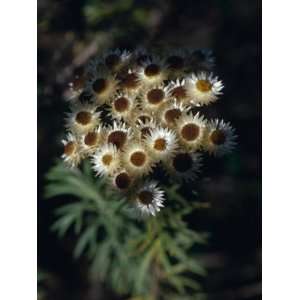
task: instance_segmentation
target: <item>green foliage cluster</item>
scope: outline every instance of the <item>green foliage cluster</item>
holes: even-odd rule
[[[169,204],[155,217],[151,217],[145,220],[138,220],[133,217],[128,209],[126,199],[123,199],[110,188],[103,179],[94,178],[89,163],[86,162],[81,169],[71,170],[66,168],[60,163],[53,167],[47,175],[46,197],[50,198],[60,196],[74,196],[74,201],[58,208],[55,212],[56,220],[52,227],[61,238],[72,231],[76,236],[76,245],[74,249],[74,259],[85,256],[90,263],[92,278],[107,282],[114,291],[131,299],[155,300],[160,299],[204,299],[201,289],[200,280],[206,273],[198,257],[193,256],[193,248],[206,243],[207,239],[207,233],[200,233],[189,228],[184,218],[192,212],[201,208],[201,204],[196,202],[189,202],[181,196],[176,185],[169,187],[164,187]]]

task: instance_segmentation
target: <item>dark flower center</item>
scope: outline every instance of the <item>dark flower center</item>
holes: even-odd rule
[[[82,112],[77,113],[76,118],[76,122],[82,125],[86,125],[90,123],[92,118],[92,114],[90,112],[84,111],[80,111]]]
[[[138,198],[139,200],[142,204],[147,205],[151,204],[153,201],[153,193],[149,191],[141,191],[140,193],[139,191]]]
[[[129,188],[131,181],[131,180],[129,176],[126,172],[121,172],[123,173],[118,174],[115,179],[115,183],[118,188],[122,190]]]
[[[72,155],[75,150],[75,143],[71,141],[72,142],[68,142],[64,147],[64,154],[68,156]]]
[[[95,80],[92,86],[93,89],[95,93],[99,94],[103,93],[106,89],[108,84],[107,80],[104,79],[104,78],[100,78],[96,80]]]
[[[97,139],[98,135],[96,132],[91,132],[87,133],[84,139],[84,143],[88,146],[93,146],[97,143]]]
[[[179,118],[181,115],[181,111],[179,109],[173,108],[175,109],[170,109],[166,111],[165,116],[165,120],[168,122],[166,123],[170,123],[174,124],[177,118]]]
[[[147,94],[147,96],[148,102],[155,105],[156,104],[158,104],[164,100],[165,94],[163,90],[161,89],[151,89]]]
[[[196,140],[199,136],[200,132],[200,127],[195,124],[190,123],[190,124],[185,124],[181,130],[181,134],[184,139],[188,141],[192,141]]]
[[[124,111],[128,110],[129,105],[129,101],[128,99],[124,97],[121,97],[117,99],[114,102],[114,106],[116,110],[116,111],[120,112],[124,112]]]
[[[187,153],[180,153],[176,155],[173,160],[173,166],[176,171],[179,172],[183,173],[188,171],[188,170],[192,169],[193,161],[191,156]]]
[[[130,159],[131,163],[137,167],[140,167],[144,165],[146,161],[146,156],[144,152],[141,151],[137,151],[132,154],[131,153]]]
[[[155,76],[159,74],[160,72],[160,67],[158,65],[154,64],[152,64],[148,65],[145,69],[145,75],[149,77]]]
[[[224,144],[226,140],[226,136],[224,132],[225,131],[219,130],[221,129],[217,129],[213,131],[210,135],[210,139],[212,143],[216,145],[220,145]]]
[[[124,145],[126,141],[127,137],[127,133],[119,130],[116,131],[114,131],[109,134],[108,139],[107,138],[108,143],[110,143],[114,144],[117,148],[117,149],[121,149]]]

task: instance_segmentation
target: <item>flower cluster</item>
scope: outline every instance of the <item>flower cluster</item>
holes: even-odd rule
[[[220,120],[207,120],[200,112],[202,106],[215,102],[222,93],[223,84],[211,71],[214,65],[214,60],[209,51],[175,51],[162,57],[147,52],[143,49],[130,52],[117,49],[107,52],[91,61],[84,70],[71,84],[70,111],[67,115],[66,122],[67,135],[63,141],[64,149],[62,157],[68,166],[75,167],[85,158],[90,158],[94,170],[97,176],[103,176],[108,179],[113,187],[128,197],[134,209],[142,215],[154,215],[163,207],[164,192],[151,177],[154,167],[163,168],[172,180],[185,181],[196,180],[204,151],[216,156],[224,155],[233,149],[236,137],[230,124]]]

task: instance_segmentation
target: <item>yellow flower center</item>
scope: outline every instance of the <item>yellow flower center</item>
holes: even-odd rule
[[[207,80],[199,80],[196,82],[196,86],[199,91],[204,92],[209,92],[211,90],[212,86],[212,84]]]
[[[102,157],[102,161],[104,165],[109,166],[111,163],[113,159],[113,156],[110,154],[106,154]]]
[[[158,151],[165,151],[167,147],[167,143],[165,139],[161,138],[157,139],[156,139],[154,143],[154,149]]]

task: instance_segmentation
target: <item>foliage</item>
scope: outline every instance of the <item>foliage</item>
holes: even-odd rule
[[[142,299],[146,300],[159,299],[204,299],[199,282],[206,272],[198,258],[193,255],[193,248],[206,243],[207,239],[207,233],[200,233],[190,228],[185,220],[185,217],[201,208],[201,203],[194,201],[189,201],[181,196],[178,186],[164,187],[167,195],[168,205],[157,216],[143,220],[137,220],[131,215],[126,201],[113,191],[109,185],[102,179],[94,179],[89,163],[85,162],[81,170],[70,170],[60,163],[53,167],[47,175],[46,197],[50,198],[60,196],[73,196],[74,201],[60,206],[55,212],[56,220],[52,228],[61,238],[72,233],[76,235],[76,244],[74,250],[74,259],[84,256],[90,261],[92,278],[107,282],[117,293],[133,297],[129,299]]]

